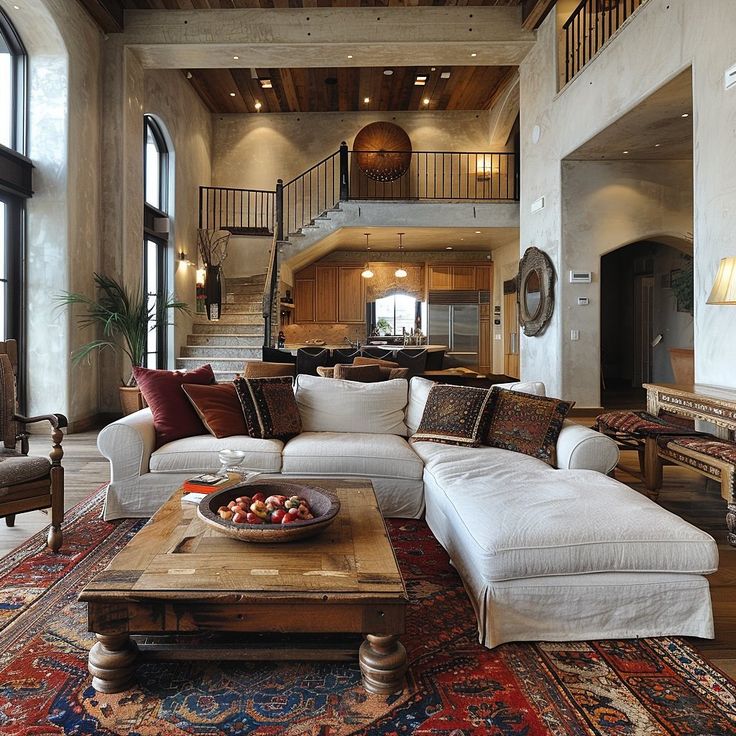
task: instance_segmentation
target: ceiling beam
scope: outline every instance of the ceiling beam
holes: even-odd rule
[[[104,33],[118,33],[123,31],[124,23],[123,7],[119,0],[79,0],[80,4],[84,7]]]
[[[519,65],[535,42],[535,33],[521,28],[521,7],[475,6],[424,7],[396,7],[323,7],[286,9],[172,10],[126,11],[123,44],[135,48],[145,68],[192,68],[249,67],[264,68],[438,65]]]
[[[529,31],[536,30],[541,24],[557,1],[555,0],[522,0],[522,28]]]

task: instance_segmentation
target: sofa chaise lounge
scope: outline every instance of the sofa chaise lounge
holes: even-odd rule
[[[143,410],[108,425],[99,435],[98,447],[112,465],[104,518],[151,515],[186,477],[218,467],[217,452],[225,447],[247,451],[243,469],[287,476],[318,477],[366,477],[372,480],[383,515],[425,519],[461,576],[476,611],[480,641],[488,647],[515,640],[567,640],[671,635],[714,636],[707,574],[716,571],[719,559],[713,538],[608,475],[618,460],[618,447],[609,437],[566,421],[557,441],[556,469],[536,458],[502,449],[406,441],[416,432],[432,383],[420,378],[369,384],[299,375],[294,386],[304,432],[286,442],[238,436],[221,439],[206,435],[177,440],[157,449],[151,410]],[[541,382],[506,384],[508,389],[544,395]]]

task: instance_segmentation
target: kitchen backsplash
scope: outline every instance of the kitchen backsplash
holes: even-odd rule
[[[286,325],[283,329],[287,344],[303,343],[309,340],[320,339],[331,345],[343,343],[346,337],[353,342],[357,340],[363,343],[366,339],[366,329],[364,325],[352,324],[320,324],[308,323],[303,325],[297,324]]]

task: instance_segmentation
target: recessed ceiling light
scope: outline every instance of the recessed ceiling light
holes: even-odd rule
[[[256,111],[260,111],[261,107],[262,109],[262,104],[260,101],[256,101],[254,106],[256,110]]]
[[[656,143],[655,145],[654,143],[654,147],[660,147],[661,145],[660,143]]]
[[[19,10],[20,8],[19,6],[15,5],[13,6],[15,10]]]
[[[268,78],[265,79],[259,79],[260,85],[263,89],[273,89],[272,80]]]
[[[235,97],[236,95],[236,93],[234,92],[230,92],[232,93],[229,93],[231,97]]]
[[[384,69],[383,72],[384,75],[389,76],[393,75],[394,73],[395,72],[391,69]]]
[[[625,150],[621,153],[625,154],[629,154],[629,151],[627,150]]]
[[[481,234],[482,231],[474,231],[476,235],[477,234]]]
[[[471,52],[471,57],[477,57],[477,53],[473,52],[472,54]]]
[[[370,103],[370,99],[369,97],[365,97],[363,101],[364,103],[365,104],[366,104]]]
[[[430,103],[430,99],[428,98],[424,98],[423,100],[423,104],[425,105],[429,105]]]
[[[234,59],[232,60],[239,60],[239,56],[236,55],[236,56],[231,57]]]
[[[680,116],[683,118],[685,118],[689,117],[689,113],[684,113]]]
[[[464,241],[464,238],[460,238],[460,241]]]
[[[431,67],[430,71],[434,72],[436,69],[436,67]]]
[[[451,74],[451,72],[447,71],[445,71],[441,73],[440,76],[442,79],[446,79],[450,78]]]
[[[426,85],[427,79],[427,75],[417,75],[415,79],[414,85],[417,86],[422,86]]]
[[[453,247],[451,246],[446,246],[445,250],[453,250]]]
[[[348,55],[347,57],[348,59],[352,59],[353,57],[353,55]]]

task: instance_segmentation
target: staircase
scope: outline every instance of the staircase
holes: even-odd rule
[[[196,315],[193,325],[193,333],[188,335],[186,345],[181,350],[181,356],[176,361],[176,369],[181,370],[190,370],[206,363],[211,365],[218,383],[232,380],[236,373],[242,373],[245,360],[261,359],[264,337],[263,298],[265,274],[241,278],[227,278],[223,290],[222,313],[218,322],[208,321],[206,315]]]

